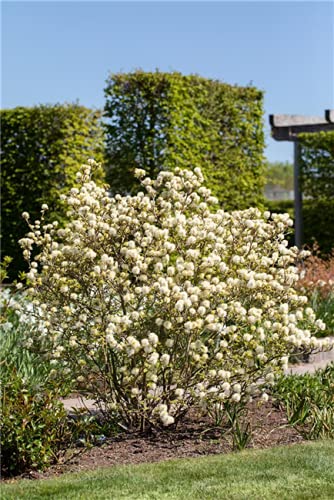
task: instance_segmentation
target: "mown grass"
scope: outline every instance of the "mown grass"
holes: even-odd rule
[[[32,481],[24,480],[2,485],[0,496],[2,500],[13,499],[90,499],[134,499],[139,500],[154,499],[158,500],[169,499],[202,499],[277,499],[282,500],[330,499],[334,498],[334,441],[329,440],[263,450],[247,450],[243,452],[192,459],[181,459],[152,464],[146,464],[99,469],[95,471],[75,474],[67,474],[56,479]]]

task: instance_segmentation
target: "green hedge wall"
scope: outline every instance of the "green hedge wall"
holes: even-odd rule
[[[106,157],[107,177],[113,192],[134,192],[139,188],[132,171],[136,168],[144,168],[151,176],[155,176],[160,169],[189,168],[200,167],[205,175],[206,182],[226,210],[247,208],[252,205],[262,206],[263,198],[263,188],[265,180],[263,118],[263,93],[256,88],[232,86],[216,80],[212,80],[193,75],[185,76],[177,72],[169,73],[156,72],[148,73],[139,70],[128,74],[112,74],[108,80],[105,91],[106,99],[105,111],[106,125]]]
[[[301,183],[304,198],[305,197],[311,198],[316,201],[321,200],[334,200],[334,130],[328,132],[324,132],[308,134],[301,134],[299,137],[299,142],[301,146],[300,161]]]
[[[59,203],[59,194],[75,182],[75,174],[79,166],[92,156],[100,162],[103,158],[103,130],[101,126],[101,112],[91,110],[76,104],[66,104],[53,106],[19,107],[12,109],[2,110],[0,115],[2,132],[1,149],[1,166],[2,170],[1,183],[2,202],[1,219],[1,260],[6,254],[14,258],[9,270],[10,279],[16,277],[18,271],[27,269],[21,255],[21,250],[17,242],[28,230],[27,223],[20,217],[23,211],[29,212],[33,220],[39,219],[41,203],[48,203],[50,210],[50,219],[57,213],[57,218],[65,216]],[[102,168],[97,174],[97,179],[103,180]]]

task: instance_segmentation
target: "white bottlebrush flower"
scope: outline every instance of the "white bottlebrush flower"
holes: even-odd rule
[[[185,389],[180,388],[176,388],[174,392],[176,397],[181,398],[183,397],[185,391],[183,390]]]
[[[153,345],[154,346],[158,344],[159,340],[159,338],[155,333],[151,332],[150,332],[148,336],[148,339],[149,343]]]
[[[170,360],[170,355],[168,354],[163,354],[162,356],[161,354],[160,361],[162,366],[167,366],[169,364]]]
[[[95,258],[97,254],[92,249],[88,249],[85,254],[87,258],[92,260],[95,259]]]
[[[148,363],[152,365],[156,365],[159,359],[159,354],[155,352],[153,352],[149,357],[147,361],[148,361]]]

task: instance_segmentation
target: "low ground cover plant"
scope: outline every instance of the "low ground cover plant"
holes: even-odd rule
[[[268,400],[267,390],[286,364],[290,353],[297,347],[309,351],[319,348],[327,342],[315,339],[313,333],[325,327],[307,304],[307,298],[296,292],[294,285],[298,279],[298,269],[294,266],[298,249],[289,247],[284,235],[292,223],[287,214],[276,215],[254,209],[229,213],[217,209],[216,201],[203,185],[201,170],[162,171],[155,180],[148,178],[144,171],[136,171],[144,189],[135,196],[110,196],[107,187],[98,187],[91,179],[91,171],[98,166],[92,161],[77,174],[77,186],[61,197],[67,209],[68,224],[60,230],[56,221],[46,221],[47,205],[43,204],[40,220],[30,221],[28,212],[23,214],[31,231],[20,242],[30,267],[27,277],[30,297],[48,334],[34,337],[35,344],[46,342],[53,376],[67,378],[82,385],[82,392],[100,402],[102,408],[110,417],[119,419],[127,429],[149,429],[176,424],[192,407],[201,407],[212,413],[222,412],[234,405],[239,408],[256,396]]]
[[[318,370],[313,374],[295,375],[282,376],[277,382],[273,391],[273,394],[277,404],[284,409],[287,415],[288,423],[297,429],[302,436],[307,439],[334,438],[334,362],[324,369]]]

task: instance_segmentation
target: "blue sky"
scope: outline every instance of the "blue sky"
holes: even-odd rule
[[[231,84],[246,85],[250,83],[265,91],[266,154],[269,160],[292,160],[292,144],[274,142],[270,137],[267,114],[274,113],[317,115],[322,116],[324,109],[333,108],[334,92],[334,57],[334,2],[281,1],[213,2],[176,1],[126,2],[58,1],[28,2],[2,1],[2,108],[43,103],[70,102],[77,100],[86,106],[103,107],[104,99],[103,90],[107,76],[112,72],[127,72],[139,68],[149,71],[158,68],[164,71],[178,70],[185,74],[196,73],[206,77],[216,78]]]

